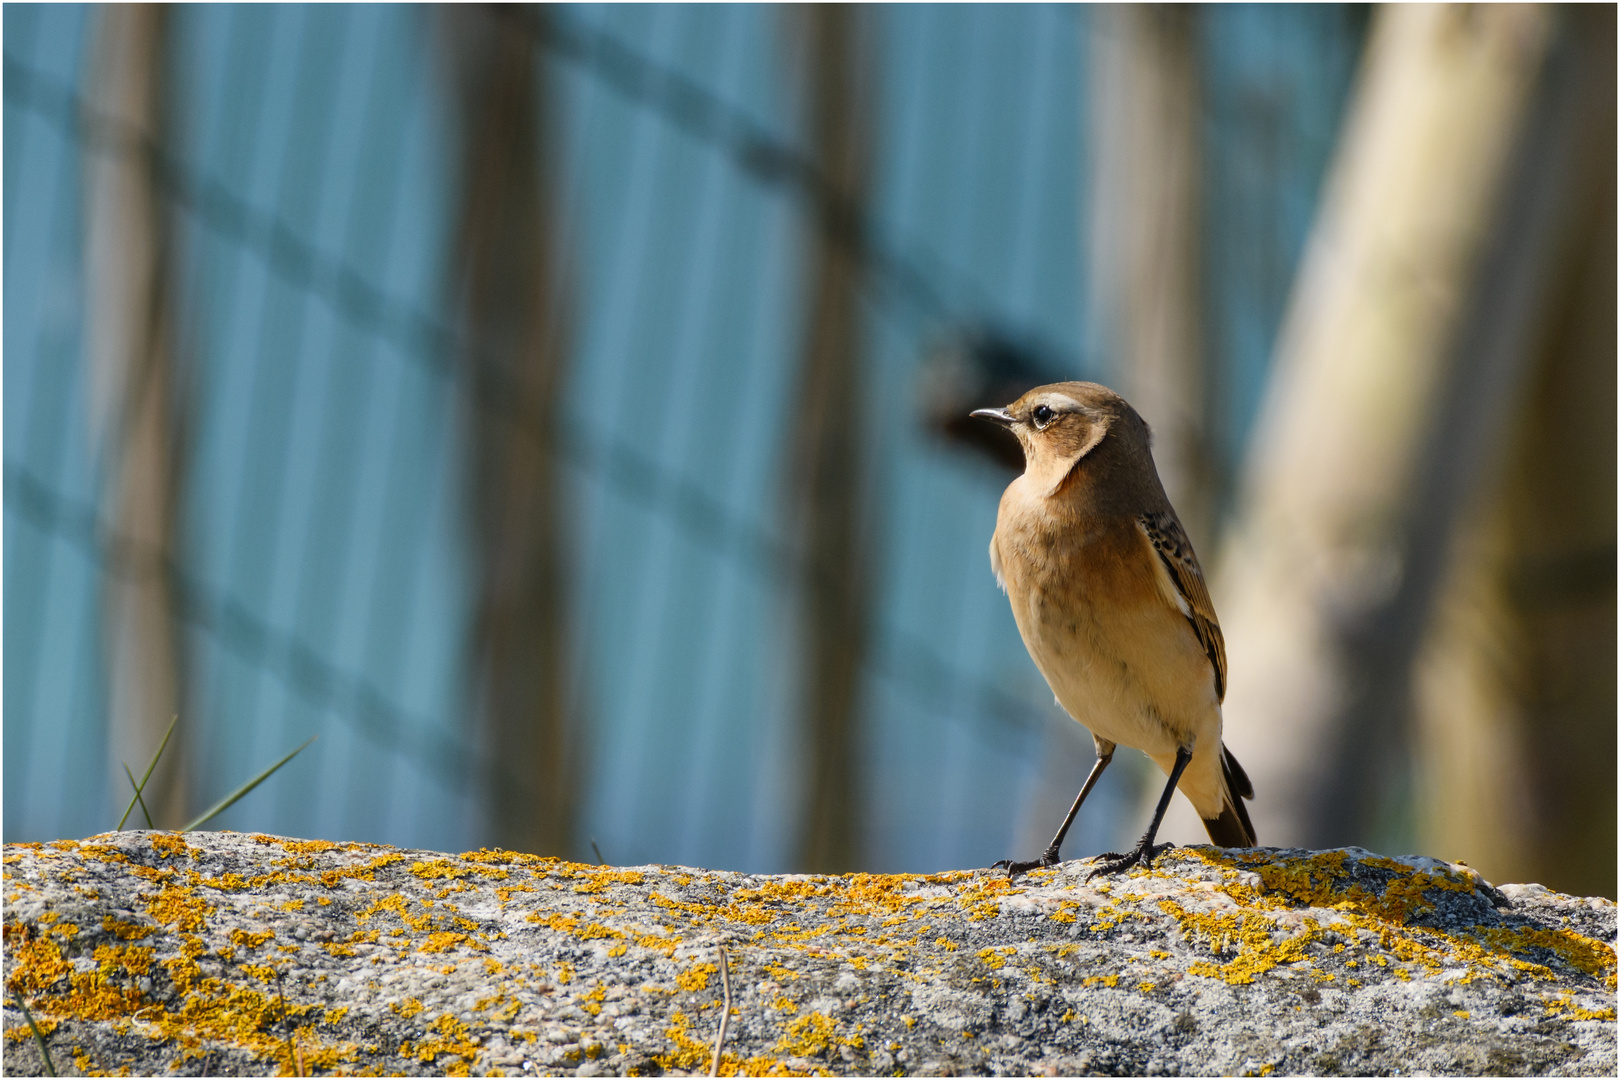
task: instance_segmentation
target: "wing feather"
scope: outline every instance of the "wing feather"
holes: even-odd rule
[[[1227,675],[1227,663],[1222,632],[1196,555],[1179,521],[1172,512],[1159,511],[1140,515],[1138,524],[1157,554],[1175,591],[1176,606],[1188,619],[1213,668],[1218,700],[1223,701]]]

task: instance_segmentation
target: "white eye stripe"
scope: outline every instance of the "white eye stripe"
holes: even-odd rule
[[[1042,402],[1057,411],[1077,411],[1081,408],[1079,402],[1065,395],[1054,393],[1044,398]]]

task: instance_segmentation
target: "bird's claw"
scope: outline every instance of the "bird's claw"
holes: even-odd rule
[[[1006,869],[1009,880],[1028,871],[1055,866],[1061,861],[1057,849],[1050,846],[1036,861],[1016,861],[1004,859],[992,864],[991,870]]]
[[[1164,852],[1174,847],[1174,843],[1167,843],[1155,846],[1149,843],[1149,837],[1143,837],[1141,842],[1131,851],[1125,854],[1107,853],[1097,856],[1093,861],[1100,864],[1086,877],[1088,882],[1098,876],[1118,874],[1136,865],[1140,865],[1145,869],[1151,869],[1152,860]]]

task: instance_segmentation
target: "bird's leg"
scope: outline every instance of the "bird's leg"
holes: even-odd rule
[[[1150,869],[1153,857],[1174,845],[1166,844],[1155,848],[1153,841],[1180,778],[1192,756],[1191,750],[1179,747],[1175,762],[1148,829],[1133,850],[1123,855],[1110,853],[1096,857],[1102,863],[1088,875],[1088,880],[1102,874],[1116,874],[1138,864]]]
[[[1105,753],[1100,749],[1094,765],[1052,842],[1037,860],[1027,862],[1002,860],[992,865],[992,869],[1006,869],[1010,878],[1033,869],[1052,866],[1058,864],[1060,847],[1082,804],[1104,770],[1111,761],[1113,750],[1111,746]]]

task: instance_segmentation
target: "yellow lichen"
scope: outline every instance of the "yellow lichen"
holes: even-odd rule
[[[155,832],[148,835],[151,846],[162,858],[181,856],[193,859],[199,850],[188,844],[180,833],[169,833]]]
[[[676,977],[677,986],[683,991],[694,992],[706,989],[708,984],[709,977],[717,972],[717,966],[712,963],[699,963],[684,971],[678,973]]]
[[[602,1004],[605,1000],[606,988],[599,982],[593,990],[585,994],[576,995],[575,999],[586,1012],[593,1016],[599,1015],[602,1010]]]
[[[833,1046],[846,1041],[838,1038],[836,1034],[836,1024],[830,1017],[818,1012],[811,1012],[790,1021],[784,1027],[785,1034],[773,1048],[776,1053],[797,1057],[809,1057],[823,1055]]]
[[[145,904],[147,914],[160,923],[182,933],[194,931],[204,926],[208,915],[216,909],[196,896],[193,888],[165,884],[157,894]]]
[[[268,930],[256,931],[249,931],[238,928],[231,931],[229,938],[233,945],[242,948],[251,950],[259,947],[274,937],[273,931]]]
[[[445,952],[463,946],[479,950],[487,949],[484,945],[466,934],[446,931],[437,931],[429,934],[426,939],[417,946],[418,951],[429,953]]]
[[[439,1056],[450,1056],[459,1060],[443,1064],[447,1075],[467,1075],[467,1067],[475,1062],[479,1049],[466,1025],[447,1012],[437,1018],[430,1027],[431,1034],[421,1041],[401,1043],[400,1052],[402,1056],[413,1057],[425,1063],[436,1063]]]

